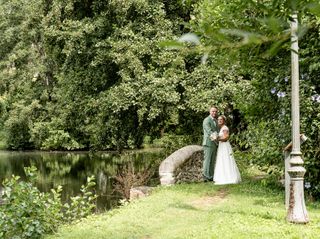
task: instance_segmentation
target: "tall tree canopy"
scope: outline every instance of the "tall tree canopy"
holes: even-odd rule
[[[9,147],[14,148],[71,149],[92,148],[98,149],[133,146],[139,147],[146,134],[156,135],[169,124],[177,124],[177,117],[181,100],[180,83],[185,73],[185,60],[175,52],[169,52],[158,45],[164,39],[177,37],[185,31],[184,22],[189,16],[192,7],[189,2],[151,1],[61,1],[38,1],[28,2],[22,1],[4,1],[1,5],[4,16],[1,31],[6,37],[1,44],[2,55],[1,68],[1,95],[2,123],[7,133],[7,142]],[[13,14],[7,13],[14,10]]]
[[[279,171],[283,164],[282,148],[290,141],[290,36],[288,32],[291,12],[296,9],[299,13],[300,28],[301,130],[311,139],[302,147],[308,172],[307,179],[314,184],[313,195],[319,196],[320,167],[319,160],[320,97],[319,78],[320,71],[319,56],[319,3],[306,0],[261,1],[183,0],[176,1],[160,0],[107,0],[66,0],[0,0],[0,126],[8,147],[12,149],[46,149],[50,150],[69,149],[120,149],[141,146],[146,135],[156,138],[167,132],[188,137],[192,143],[198,143],[201,136],[201,123],[210,104],[216,104],[222,113],[227,115],[233,135],[231,139],[235,148],[245,152],[248,162]],[[178,40],[185,32],[179,43],[186,41],[185,48],[177,48],[173,45],[162,45],[167,40]],[[194,31],[199,38],[189,33]]]

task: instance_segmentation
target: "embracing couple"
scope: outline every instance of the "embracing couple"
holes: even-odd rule
[[[227,184],[233,184],[241,182],[241,176],[233,156],[233,152],[230,144],[228,140],[229,136],[229,128],[225,125],[226,121],[226,117],[222,115],[218,117],[218,110],[216,106],[211,106],[209,112],[210,112],[209,116],[204,119],[203,124],[203,141],[202,143],[204,152],[203,171],[203,177],[204,181],[214,181],[214,183],[218,185]]]

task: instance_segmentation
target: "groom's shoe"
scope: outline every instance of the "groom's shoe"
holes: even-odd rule
[[[203,177],[203,182],[209,182],[214,180],[211,178]]]

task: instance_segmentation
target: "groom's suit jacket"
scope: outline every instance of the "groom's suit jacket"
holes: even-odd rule
[[[216,142],[211,141],[210,136],[213,132],[217,132],[218,134],[218,126],[216,121],[209,115],[209,116],[204,119],[203,124],[203,140],[202,145],[205,146],[213,147],[215,143]]]

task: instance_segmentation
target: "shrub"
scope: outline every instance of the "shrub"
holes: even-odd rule
[[[28,104],[23,101],[14,104],[14,109],[10,113],[4,124],[4,128],[5,132],[7,146],[11,149],[28,149],[33,148],[33,144],[30,141],[30,123],[34,116],[35,118],[40,107],[39,102],[36,100]]]
[[[67,131],[60,129],[56,129],[61,127],[57,121],[49,122],[40,122],[34,123],[33,127],[30,130],[31,138],[30,136],[30,141],[33,142],[36,147],[46,150],[54,150],[58,149],[69,150],[74,150],[83,148],[83,145],[79,144]]]
[[[61,199],[61,195],[62,187],[60,186],[56,189],[52,189],[50,193],[40,192],[34,185],[36,181],[35,167],[25,168],[25,171],[28,181],[21,181],[19,176],[12,176],[11,179],[5,179],[3,183],[4,193],[2,197],[3,203],[0,207],[0,238],[9,239],[16,239],[31,238],[33,239],[40,238],[45,234],[54,232],[60,224],[67,222],[71,222],[75,220],[88,215],[95,206],[94,203],[96,196],[89,192],[90,188],[95,185],[92,177],[88,179],[87,185],[82,187],[81,191],[83,195],[72,198],[71,203],[62,204]]]
[[[165,134],[163,134],[165,135],[161,138],[154,141],[154,145],[165,149],[166,153],[169,154],[181,148],[191,144],[193,143],[193,139],[192,136],[184,135]]]
[[[82,194],[83,195],[79,196],[71,197],[71,202],[69,203],[65,203],[63,206],[64,210],[63,221],[66,222],[70,222],[86,217],[92,213],[96,206],[95,201],[97,197],[91,190],[91,188],[95,186],[94,177],[95,176],[90,176],[92,177],[88,177],[86,185],[82,185],[80,190]]]
[[[130,198],[130,189],[133,187],[140,186],[144,185],[150,180],[154,173],[154,170],[150,168],[145,168],[144,170],[136,171],[135,170],[133,164],[129,162],[129,163],[125,164],[124,166],[120,167],[115,177],[114,190],[119,193],[127,200],[131,199]]]

